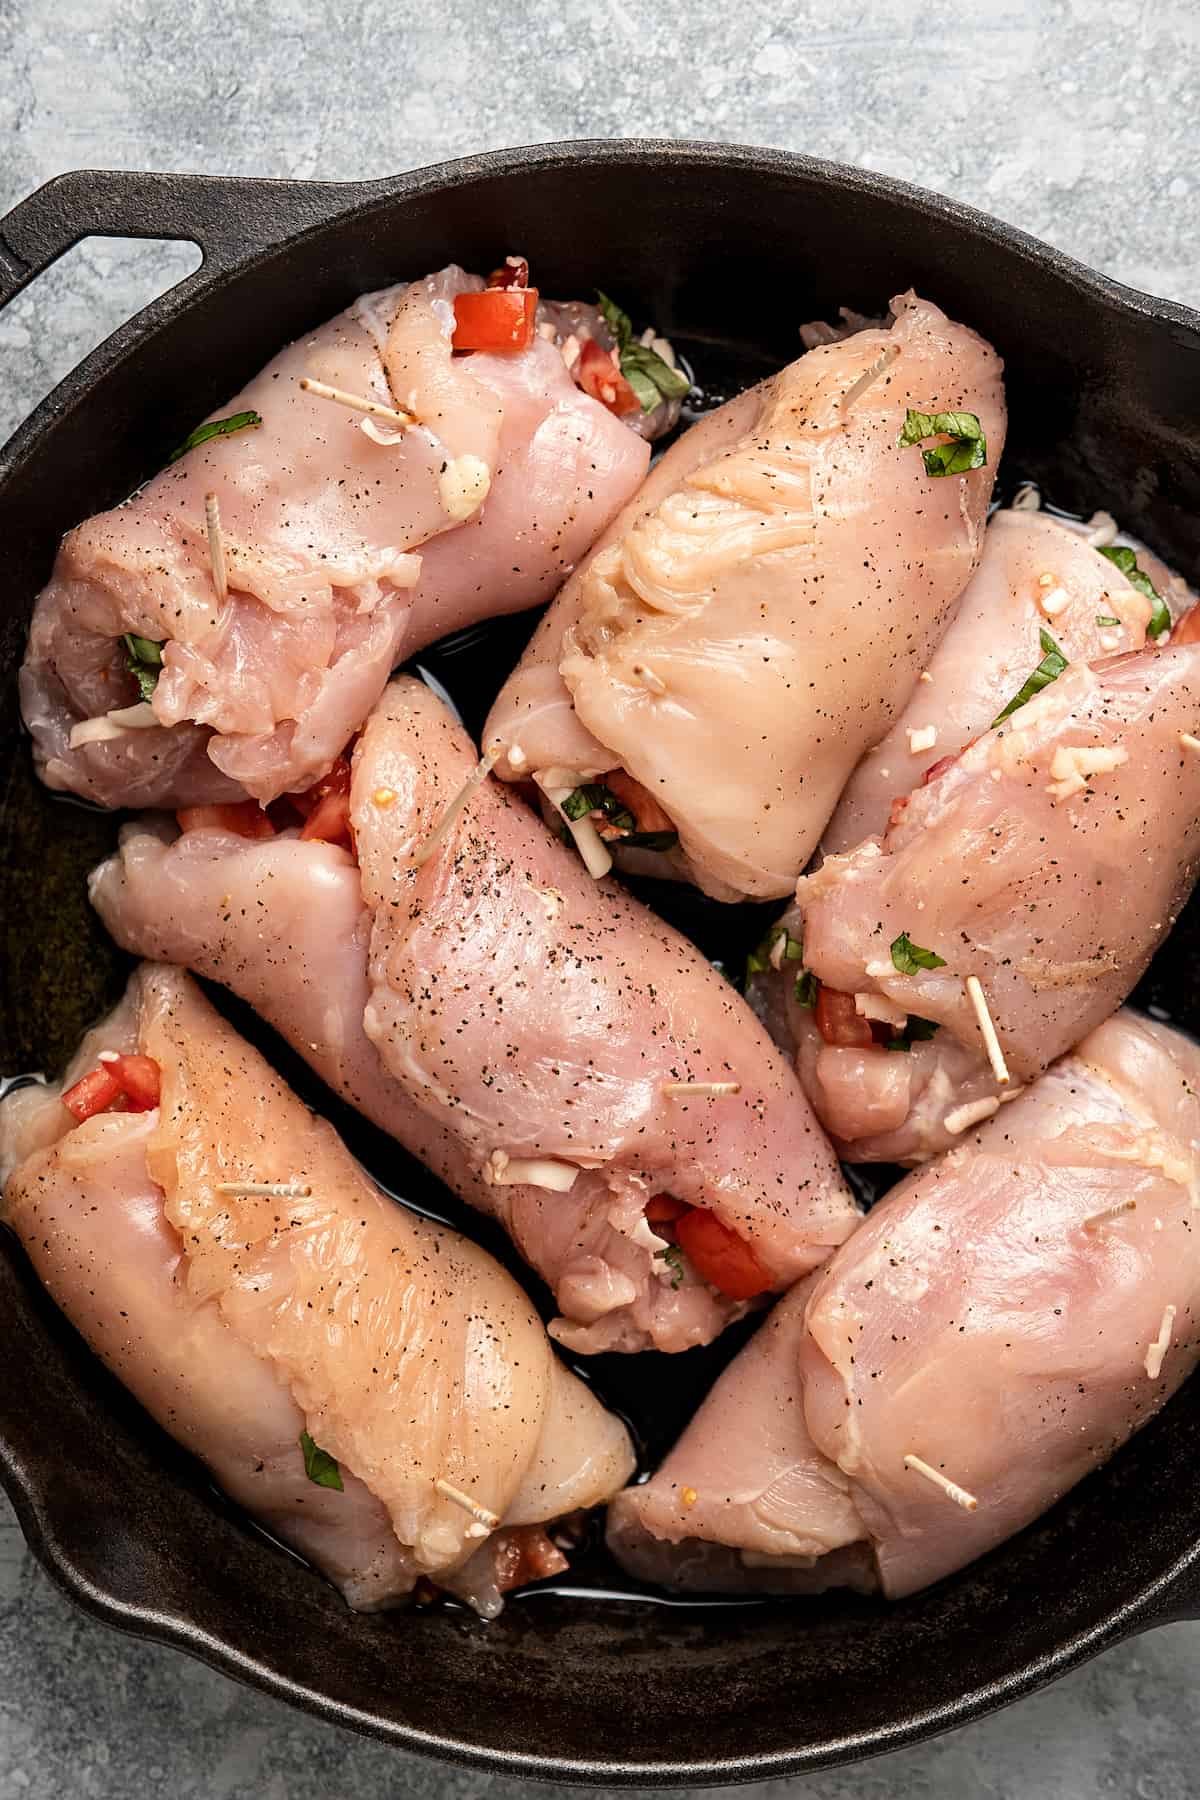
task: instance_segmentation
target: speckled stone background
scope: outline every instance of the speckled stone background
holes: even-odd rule
[[[1200,277],[1200,9],[1194,0],[826,0],[561,0],[534,6],[515,0],[341,0],[0,0],[0,211],[61,169],[90,165],[361,179],[501,144],[584,136],[670,135],[770,143],[872,167],[954,195],[1014,221],[1128,283],[1194,302]],[[547,1790],[429,1766],[303,1718],[171,1653],[120,1638],[77,1614],[32,1564],[0,1500],[0,1795],[4,1799],[298,1800],[533,1796]],[[1200,1670],[1200,1625],[1175,1627],[1117,1649],[1052,1690],[951,1739],[850,1770],[775,1787],[816,1800],[1089,1800],[1101,1796],[1178,1800],[1200,1793],[1195,1731]],[[0,438],[107,331],[195,264],[190,248],[87,241],[0,316]]]

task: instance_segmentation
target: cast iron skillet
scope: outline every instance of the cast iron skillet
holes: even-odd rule
[[[629,142],[538,147],[479,157],[378,183],[346,186],[89,171],[59,177],[0,220],[0,305],[87,233],[195,239],[203,267],[114,335],[58,388],[0,453],[0,535],[7,578],[0,637],[4,684],[0,861],[5,871],[0,1069],[54,1068],[123,979],[123,965],[87,911],[82,874],[113,840],[112,819],[49,797],[33,781],[11,694],[29,608],[65,528],[127,494],[204,413],[226,398],[283,343],[365,290],[455,260],[486,269],[512,248],[528,255],[545,292],[571,296],[601,285],[684,344],[703,385],[732,388],[796,354],[796,324],[846,304],[873,313],[910,283],[991,337],[1007,359],[1011,468],[1043,480],[1065,508],[1107,507],[1195,579],[1200,563],[1200,316],[1113,285],[1004,225],[879,177],[773,152],[704,145]],[[486,1628],[460,1611],[358,1618],[322,1580],[239,1517],[101,1370],[43,1297],[11,1239],[0,1232],[0,1472],[36,1554],[70,1594],[103,1619],[170,1644],[320,1715],[410,1748],[537,1778],[629,1785],[740,1782],[848,1760],[944,1731],[1029,1691],[1132,1632],[1200,1611],[1200,1410],[1195,1382],[1127,1449],[1029,1531],[963,1574],[897,1607],[836,1596],[793,1604],[670,1606],[619,1583],[600,1550],[582,1558],[577,1593],[531,1591]],[[662,1453],[733,1344],[679,1358],[600,1359],[589,1370],[606,1397],[630,1412],[649,1458]],[[332,1116],[376,1174],[407,1198],[463,1224],[465,1215],[391,1145],[353,1120],[276,1046],[285,1073]],[[504,665],[523,643],[527,620],[428,657],[477,727]],[[1198,1028],[1196,914],[1179,926],[1139,996]],[[685,922],[712,952],[738,953],[756,922],[687,901]],[[477,1218],[467,1228],[504,1251]]]

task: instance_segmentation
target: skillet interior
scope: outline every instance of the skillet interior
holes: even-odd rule
[[[203,413],[223,400],[278,347],[367,288],[456,259],[483,268],[519,247],[547,292],[571,294],[602,285],[680,339],[706,388],[731,389],[795,354],[797,322],[847,305],[873,312],[910,283],[993,338],[1008,364],[1010,468],[1039,478],[1066,508],[1108,507],[1194,579],[1200,572],[1200,332],[1183,311],[1117,293],[1013,233],[879,179],[769,154],[640,145],[512,153],[432,172],[397,190],[356,190],[348,214],[205,284],[153,335],[92,360],[12,442],[0,467],[0,523],[11,579],[0,632],[4,960],[0,978],[0,1070],[55,1068],[123,980],[125,966],[87,910],[82,877],[115,836],[110,818],[50,797],[34,782],[11,691],[29,609],[63,529],[128,492]],[[584,1560],[581,1595],[530,1592],[488,1628],[457,1612],[358,1619],[317,1576],[250,1527],[105,1375],[42,1296],[11,1239],[0,1235],[0,1294],[6,1317],[0,1375],[0,1469],[38,1554],[77,1597],[116,1622],[170,1641],[330,1717],[464,1760],[565,1779],[652,1784],[747,1779],[886,1749],[1000,1704],[1133,1628],[1187,1608],[1200,1521],[1192,1474],[1200,1446],[1200,1414],[1194,1382],[1140,1438],[1043,1521],[969,1572],[895,1608],[846,1597],[759,1606],[673,1606],[634,1597],[598,1553]],[[599,1359],[588,1368],[603,1394],[630,1414],[652,1457],[671,1440],[734,1343],[675,1359]],[[269,1044],[294,1085],[329,1113],[376,1176],[406,1198],[464,1225],[514,1266],[505,1244]],[[420,659],[444,680],[475,726],[530,626],[517,620]],[[1139,995],[1199,1031],[1200,913],[1191,908]],[[683,899],[684,925],[733,961],[758,933],[754,912]]]

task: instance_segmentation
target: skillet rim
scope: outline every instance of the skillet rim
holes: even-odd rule
[[[1001,247],[1111,311],[1188,335],[1200,348],[1200,312],[1117,282],[1014,226],[960,202],[878,173],[787,151],[705,141],[630,138],[570,140],[491,151],[364,183],[335,184],[254,178],[162,175],[150,178],[153,190],[176,201],[184,217],[197,194],[251,201],[251,216],[289,195],[319,214],[294,228],[288,220],[270,236],[253,241],[242,231],[195,230],[205,256],[199,269],[124,323],[61,381],[0,448],[0,495],[51,426],[110,369],[177,321],[227,279],[286,254],[344,219],[461,189],[483,180],[584,166],[658,170],[722,165],[751,180],[765,173],[825,189],[845,189],[901,204],[926,219],[940,221],[980,248]],[[102,1586],[77,1564],[55,1528],[53,1501],[0,1429],[0,1476],[32,1552],[58,1585],[88,1613],[128,1633],[185,1650],[210,1666],[325,1719],[422,1754],[465,1766],[532,1779],[624,1787],[723,1785],[784,1776],[886,1753],[938,1735],[1035,1691],[1123,1637],[1190,1612],[1189,1596],[1200,1584],[1200,1539],[1139,1588],[1135,1596],[1015,1670],[887,1725],[832,1736],[795,1750],[756,1752],[714,1760],[631,1761],[604,1756],[555,1756],[473,1744],[458,1736],[388,1720],[337,1700],[223,1641],[195,1620]],[[147,180],[135,173],[83,170],[57,176],[20,205],[27,209],[86,194],[89,183]],[[80,238],[105,229],[94,221],[63,239],[29,279]],[[137,235],[189,235],[182,218],[176,232],[163,232],[161,220],[148,215]],[[0,252],[3,244],[11,214],[0,220]]]

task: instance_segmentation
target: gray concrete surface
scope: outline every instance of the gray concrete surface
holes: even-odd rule
[[[789,7],[761,0],[566,0],[528,6],[508,0],[342,0],[0,0],[0,211],[58,170],[89,165],[351,178],[374,176],[481,148],[562,137],[656,134],[770,143],[869,166],[963,198],[1020,224],[1135,286],[1194,301],[1200,273],[1200,7],[1187,0],[800,0]],[[308,1800],[308,1796],[494,1798],[537,1790],[422,1764],[302,1718],[172,1654],[117,1637],[76,1614],[31,1564],[8,1512],[0,1512],[0,1798],[172,1796],[172,1800]],[[1200,1790],[1193,1747],[1200,1625],[1176,1627],[1114,1651],[1049,1692],[945,1742],[784,1788],[816,1800],[1091,1800],[1094,1795],[1179,1800]],[[113,325],[192,266],[192,251],[90,240],[0,316],[0,438]]]

